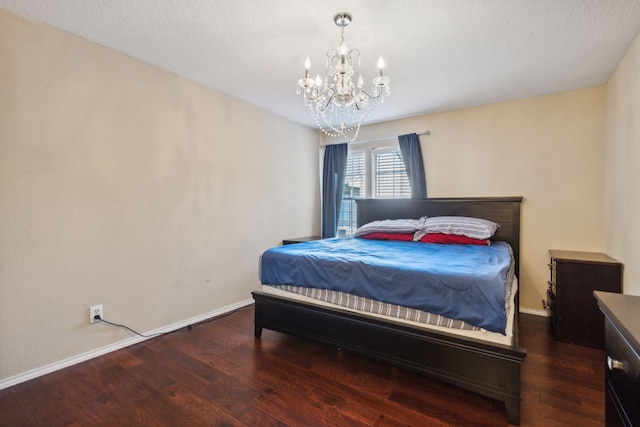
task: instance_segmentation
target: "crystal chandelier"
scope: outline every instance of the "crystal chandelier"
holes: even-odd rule
[[[374,78],[371,91],[367,92],[364,88],[364,80],[359,70],[360,66],[360,51],[349,46],[344,39],[344,29],[352,20],[352,16],[346,12],[340,12],[334,16],[334,23],[341,28],[341,44],[335,49],[327,50],[326,66],[328,70],[323,83],[319,74],[315,79],[309,78],[310,62],[308,56],[305,62],[305,77],[298,80],[297,94],[303,93],[305,104],[309,109],[318,127],[326,134],[332,137],[343,137],[349,141],[354,141],[357,137],[362,121],[376,108],[378,101],[384,102],[384,98],[390,96],[389,77],[383,75],[384,62],[381,56],[377,62],[379,75]]]

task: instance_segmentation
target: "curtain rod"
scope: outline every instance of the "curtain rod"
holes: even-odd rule
[[[366,140],[359,141],[347,142],[347,144],[356,144],[369,143],[383,141],[389,140],[396,139],[399,137],[397,136],[392,136],[394,137],[389,137],[381,138]],[[427,130],[425,132],[421,133],[417,133],[418,136],[426,135],[429,136],[431,131]],[[320,147],[324,148],[324,144]]]
[[[368,140],[358,141],[351,142],[351,144],[367,143],[383,141],[388,140],[397,139],[398,137],[399,136],[394,136],[392,137],[380,138]],[[426,130],[425,132],[421,133],[417,133],[418,136],[425,135],[430,135],[430,131]]]

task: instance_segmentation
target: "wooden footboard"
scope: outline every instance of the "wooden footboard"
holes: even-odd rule
[[[259,339],[263,328],[314,339],[372,358],[384,361],[504,402],[509,422],[520,424],[520,368],[527,352],[521,348],[488,343],[386,321],[373,317],[305,303],[256,291],[253,295],[255,302],[255,336]]]

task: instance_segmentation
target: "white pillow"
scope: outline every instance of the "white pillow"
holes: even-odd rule
[[[355,237],[361,236],[373,233],[414,233],[423,227],[427,217],[423,217],[418,219],[404,219],[382,220],[370,222],[358,228],[354,234]]]
[[[418,242],[425,234],[436,233],[460,235],[476,239],[490,239],[495,233],[500,224],[488,220],[470,217],[454,216],[441,216],[437,217],[431,217],[425,220],[424,225],[414,234],[414,240]]]

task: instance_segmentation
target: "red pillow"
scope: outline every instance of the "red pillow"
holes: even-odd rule
[[[413,241],[414,233],[383,233],[380,232],[376,233],[370,233],[360,237],[367,239],[382,240],[388,240],[409,241]]]
[[[490,240],[486,239],[476,239],[461,235],[446,234],[440,233],[430,233],[423,236],[420,240],[420,242],[430,243],[451,244],[463,244],[486,245],[490,245]]]

